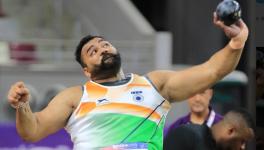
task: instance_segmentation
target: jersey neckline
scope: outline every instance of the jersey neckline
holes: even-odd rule
[[[125,79],[117,80],[119,81],[110,82],[98,83],[91,80],[88,82],[90,82],[99,86],[107,88],[110,87],[118,87],[125,86],[129,84],[133,81],[134,77],[134,74],[130,73],[125,75]]]

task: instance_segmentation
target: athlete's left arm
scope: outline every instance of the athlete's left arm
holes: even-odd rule
[[[237,23],[230,26],[225,26],[220,20],[219,22],[215,16],[214,18],[214,23],[224,31],[227,36],[231,39],[229,43],[223,48],[219,51],[214,54],[209,60],[202,64],[190,68],[182,71],[163,71],[159,70],[148,73],[148,76],[153,83],[159,91],[163,97],[171,101],[171,102],[185,99],[189,97],[210,87],[229,73],[234,70],[238,63],[242,53],[243,48],[248,36],[248,29],[244,22],[240,19]]]

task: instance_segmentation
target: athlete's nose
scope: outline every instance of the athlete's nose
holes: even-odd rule
[[[104,49],[101,54],[102,55],[108,53],[108,50],[106,49]]]

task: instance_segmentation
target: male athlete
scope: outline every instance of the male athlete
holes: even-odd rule
[[[94,36],[88,36],[83,38],[77,47],[76,53],[76,60],[81,64],[84,73],[88,80],[83,86],[78,86],[67,88],[54,97],[43,111],[33,113],[28,103],[30,94],[23,82],[18,82],[12,85],[8,94],[8,100],[11,106],[16,109],[16,124],[19,135],[25,140],[33,142],[37,141],[65,127],[70,134],[73,142],[75,150],[102,149],[139,149],[162,150],[163,140],[163,135],[162,135],[165,117],[170,107],[170,103],[183,100],[210,87],[229,73],[234,70],[238,63],[244,46],[248,36],[248,29],[244,22],[240,19],[235,25],[227,26],[217,19],[216,15],[214,15],[214,23],[223,30],[230,41],[227,45],[212,56],[209,60],[202,64],[180,72],[172,71],[157,70],[148,73],[144,76],[140,76],[135,74],[130,74],[124,77],[120,76],[121,60],[120,55],[114,46],[102,37]]]

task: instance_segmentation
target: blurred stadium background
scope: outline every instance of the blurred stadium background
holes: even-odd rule
[[[32,93],[31,104],[35,112],[42,109],[56,93],[69,86],[83,84],[85,80],[80,67],[74,60],[75,47],[81,38],[87,34],[102,35],[113,43],[120,51],[123,61],[123,67],[125,74],[130,72],[144,74],[155,69],[168,69],[179,70],[205,61],[215,52],[226,44],[228,40],[222,32],[212,24],[212,14],[220,0],[213,1],[209,0],[202,1],[184,0],[109,0],[44,0],[0,0],[0,98],[0,118],[1,130],[11,130],[0,135],[0,149],[33,149],[40,146],[52,149],[70,149],[69,137],[65,137],[66,133],[63,131],[37,144],[26,144],[9,132],[14,132],[14,111],[7,103],[6,97],[7,91],[12,83],[22,80],[28,85]],[[242,15],[251,32],[242,58],[236,71],[215,86],[215,93],[212,105],[219,112],[223,114],[230,109],[237,106],[245,107],[255,115],[255,56],[256,38],[259,34],[255,38],[255,1],[238,0],[242,7]],[[185,102],[173,104],[173,108],[168,116],[166,124],[168,125],[178,117],[188,112],[188,108]],[[4,142],[14,138],[16,142]],[[58,142],[52,143],[55,138]],[[263,10],[263,5],[258,8]],[[261,40],[257,43],[261,45]]]

